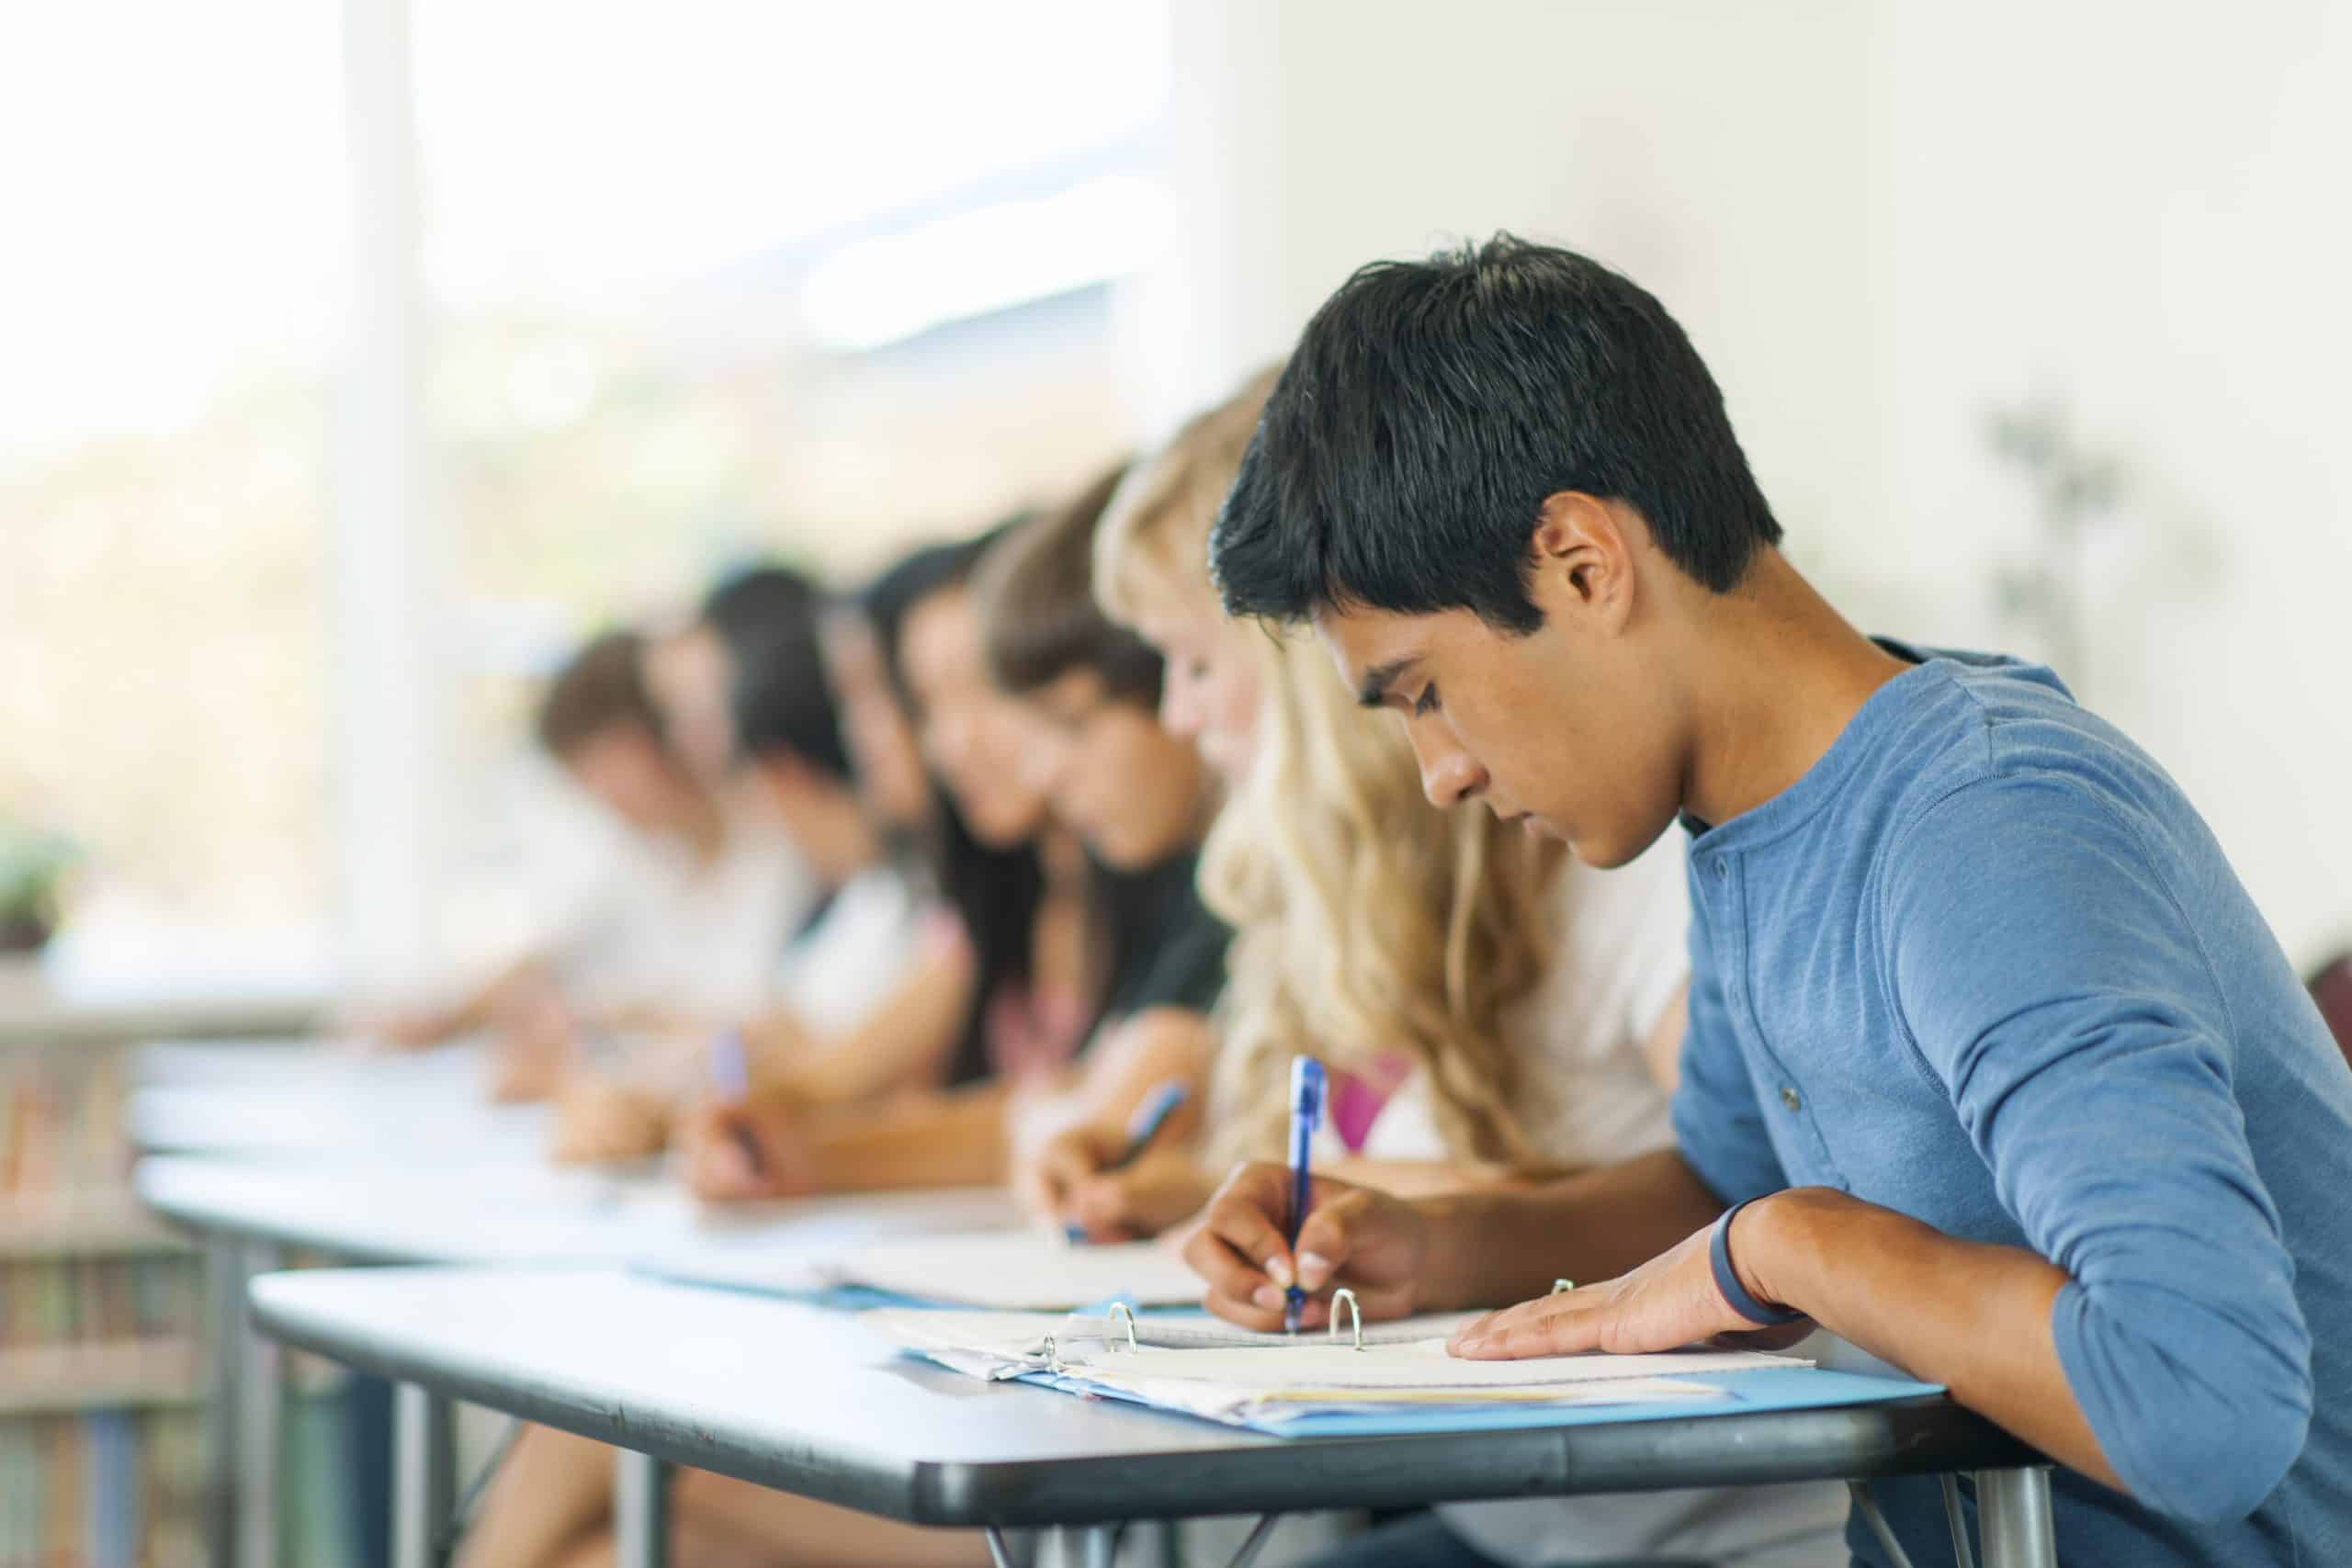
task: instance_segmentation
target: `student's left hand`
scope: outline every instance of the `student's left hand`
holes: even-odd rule
[[[642,1159],[660,1153],[669,1140],[672,1116],[671,1100],[654,1090],[591,1074],[572,1074],[557,1093],[549,1156],[559,1163],[612,1162]]]
[[[1714,1283],[1710,1257],[1710,1230],[1701,1230],[1665,1253],[1620,1278],[1554,1294],[1487,1314],[1458,1330],[1448,1346],[1454,1356],[1477,1359],[1517,1359],[1598,1351],[1625,1355],[1669,1350],[1726,1336],[1737,1336],[1742,1348],[1791,1343],[1811,1328],[1804,1322],[1764,1331],[1733,1310]],[[1736,1264],[1746,1228],[1735,1225],[1731,1252]],[[1743,1269],[1742,1282],[1754,1292],[1754,1277]]]

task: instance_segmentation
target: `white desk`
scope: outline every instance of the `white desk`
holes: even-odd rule
[[[1444,1435],[1286,1441],[1116,1403],[966,1378],[901,1357],[846,1314],[776,1299],[687,1288],[611,1272],[404,1269],[275,1275],[253,1281],[251,1302],[266,1333],[402,1383],[402,1450],[412,1460],[401,1494],[401,1568],[428,1561],[451,1491],[448,1459],[433,1418],[436,1405],[460,1398],[580,1433],[645,1457],[624,1466],[616,1524],[623,1563],[655,1564],[662,1557],[661,1463],[680,1462],[916,1524],[1068,1531],[1088,1563],[1109,1563],[1117,1522],[1519,1496],[1975,1472],[1988,1568],[2047,1568],[2052,1562],[2047,1481],[2029,1449],[1940,1397],[1871,1406]]]
[[[994,1228],[1018,1223],[1011,1203],[997,1190],[872,1195],[707,1210],[659,1175],[554,1169],[540,1156],[542,1118],[517,1121],[505,1111],[463,1134],[469,1106],[452,1102],[456,1083],[394,1086],[373,1059],[340,1089],[327,1082],[180,1090],[175,1111],[195,1134],[200,1109],[220,1106],[225,1127],[254,1127],[277,1139],[277,1153],[147,1156],[134,1171],[133,1187],[148,1206],[205,1236],[212,1279],[213,1559],[259,1568],[274,1562],[275,1482],[280,1437],[277,1350],[252,1334],[243,1307],[247,1281],[279,1266],[288,1246],[359,1262],[463,1262],[495,1265],[604,1264],[780,1258],[923,1230]],[[356,1122],[368,1130],[335,1160],[296,1151]]]
[[[476,1161],[485,1158],[537,1159],[549,1133],[550,1111],[543,1105],[493,1105],[486,1100],[487,1068],[479,1051],[454,1045],[415,1054],[362,1052],[342,1048],[268,1049],[273,1060],[238,1070],[217,1053],[157,1054],[159,1065],[187,1076],[143,1083],[130,1094],[127,1117],[131,1142],[145,1152],[312,1156],[345,1162],[388,1158],[403,1163],[434,1157]]]

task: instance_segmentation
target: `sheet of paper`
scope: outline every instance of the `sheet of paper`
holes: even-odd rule
[[[816,1269],[831,1282],[861,1286],[920,1300],[995,1309],[1063,1312],[1124,1296],[1143,1306],[1198,1303],[1205,1290],[1201,1280],[1174,1251],[1153,1243],[1074,1247],[1034,1231],[967,1235],[870,1246],[817,1259]]]
[[[883,1307],[862,1314],[862,1322],[902,1347],[941,1359],[956,1356],[959,1370],[970,1370],[970,1364],[990,1365],[992,1371],[978,1375],[1012,1376],[1046,1365],[1047,1337],[1052,1337],[1059,1354],[1071,1357],[1101,1348],[1123,1348],[1129,1342],[1126,1320],[1073,1313],[955,1311]],[[1310,1343],[1323,1338],[1323,1330],[1303,1337],[1252,1332],[1203,1313],[1145,1313],[1133,1320],[1136,1344],[1162,1348],[1226,1348]],[[1364,1342],[1369,1346],[1444,1338],[1478,1314],[1427,1314],[1364,1327]]]
[[[1081,1363],[1086,1376],[1121,1382],[1192,1382],[1236,1392],[1320,1390],[1451,1393],[1466,1390],[1556,1388],[1632,1379],[1685,1378],[1708,1373],[1811,1365],[1800,1359],[1745,1351],[1689,1350],[1644,1355],[1589,1354],[1515,1360],[1467,1360],[1451,1356],[1442,1338],[1354,1348],[1347,1344],[1324,1342],[1238,1348],[1125,1348],[1089,1343],[1064,1361]]]
[[[1332,1412],[1441,1410],[1508,1405],[1627,1405],[1720,1399],[1720,1391],[1687,1375],[1806,1364],[1751,1353],[1690,1351],[1650,1356],[1578,1356],[1520,1361],[1467,1361],[1450,1357],[1440,1339],[1384,1346],[1310,1345],[1224,1349],[1082,1348],[1080,1359],[1062,1359],[1062,1387],[1133,1398],[1149,1404],[1232,1423],[1277,1426]]]

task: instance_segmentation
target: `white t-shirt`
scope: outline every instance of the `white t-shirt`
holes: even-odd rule
[[[786,947],[775,988],[778,1000],[820,1035],[836,1034],[855,1025],[906,980],[923,948],[922,928],[925,909],[905,876],[887,863],[862,872],[835,893],[816,922]]]
[[[568,988],[590,1005],[656,1007],[709,1019],[739,1019],[753,1013],[770,996],[778,955],[812,906],[817,886],[806,863],[777,825],[757,811],[730,812],[718,857],[705,863],[682,841],[636,833],[608,820],[600,844],[585,846],[543,892],[535,949],[550,958]]]
[[[1524,1044],[1525,1128],[1535,1146],[1553,1157],[1575,1166],[1611,1164],[1672,1145],[1668,1097],[1649,1073],[1641,1046],[1677,998],[1688,976],[1684,835],[1673,830],[1625,868],[1603,873],[1573,862],[1562,867],[1552,899],[1561,956],[1517,1011],[1515,1034]],[[1845,1488],[1829,1483],[1801,1484],[1447,1505],[1440,1510],[1449,1529],[1491,1559],[1529,1567],[1656,1557],[1693,1558],[1747,1568],[1799,1568],[1848,1562],[1842,1533],[1848,1505]],[[1375,1120],[1361,1153],[1369,1159],[1414,1160],[1445,1157],[1419,1076],[1401,1086]]]

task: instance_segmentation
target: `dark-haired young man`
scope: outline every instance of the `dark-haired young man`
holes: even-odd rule
[[[1797,1314],[1928,1380],[2051,1455],[2062,1562],[2230,1566],[2352,1561],[2352,1077],[2211,831],[2159,767],[2034,665],[1863,637],[1790,566],[1707,370],[1680,330],[1648,293],[1584,257],[1502,237],[1472,251],[1361,270],[1317,313],[1270,402],[1212,543],[1213,567],[1232,614],[1313,623],[1365,702],[1402,715],[1436,804],[1479,804],[1562,839],[1592,865],[1620,865],[1679,820],[1690,832],[1693,976],[1673,1150],[1532,1191],[1411,1204],[1329,1183],[1291,1254],[1280,1170],[1237,1171],[1189,1252],[1227,1316],[1271,1327],[1291,1277],[1318,1293],[1348,1282],[1401,1312],[1535,1297],[1555,1275],[1606,1281],[1481,1320],[1454,1343],[1468,1357],[1663,1348]],[[1894,1482],[1883,1499],[1915,1561],[1942,1561],[1949,1544],[1935,1483]],[[1857,1525],[1856,1555],[1883,1561]]]

